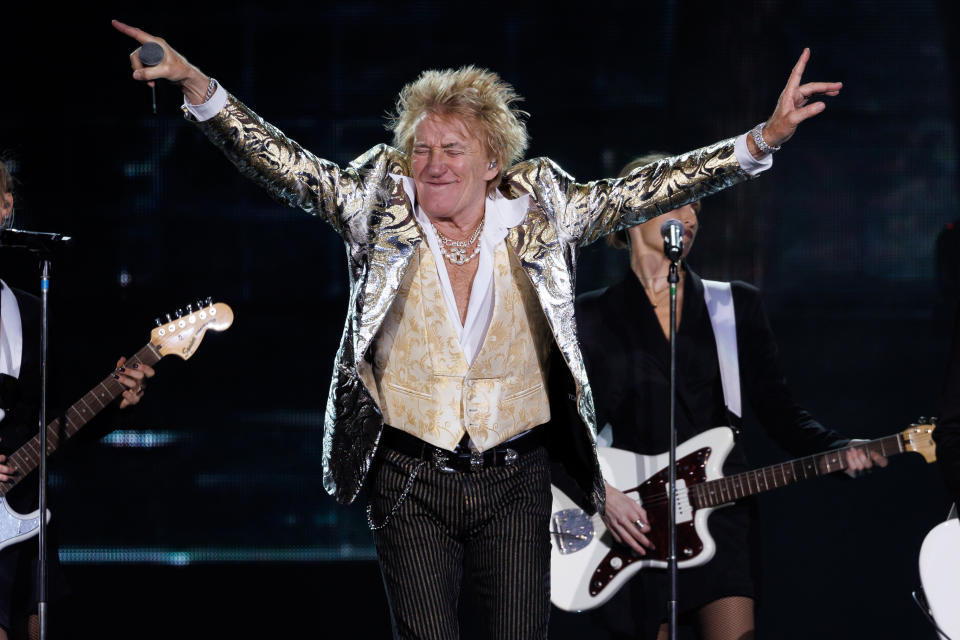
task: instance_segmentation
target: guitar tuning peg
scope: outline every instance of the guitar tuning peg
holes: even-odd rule
[[[188,304],[186,308],[187,309],[187,313],[190,314],[193,312],[193,306],[192,304]]]
[[[212,298],[213,297],[207,297],[205,301],[207,306],[211,306],[213,305]]]
[[[166,319],[168,323],[172,322],[171,314],[169,313],[166,314]]]
[[[159,327],[163,325],[163,321],[162,318],[158,317],[154,320],[155,322],[157,327]]]
[[[176,312],[177,317],[181,317],[185,314],[184,313],[182,308],[178,308]]]

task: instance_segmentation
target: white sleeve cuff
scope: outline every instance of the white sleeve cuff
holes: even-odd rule
[[[201,104],[197,105],[190,104],[185,96],[184,98],[183,109],[194,117],[198,122],[202,122],[211,119],[223,109],[227,101],[227,93],[223,86],[217,83],[217,87],[210,99]]]
[[[753,157],[747,145],[747,137],[748,133],[744,133],[736,138],[734,149],[736,158],[742,169],[750,176],[755,176],[773,166],[773,159],[772,154],[764,154],[762,158],[758,160]]]

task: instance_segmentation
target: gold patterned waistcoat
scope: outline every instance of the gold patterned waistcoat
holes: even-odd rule
[[[401,429],[435,446],[450,450],[454,449],[466,431],[477,448],[484,451],[551,418],[546,385],[547,359],[551,342],[549,330],[528,277],[503,241],[494,251],[494,310],[484,341],[472,365],[466,359],[447,310],[433,254],[424,241],[411,262],[405,278],[377,336],[372,383],[367,385],[375,394],[385,424]]]

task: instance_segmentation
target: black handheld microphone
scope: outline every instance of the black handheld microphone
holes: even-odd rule
[[[163,47],[156,42],[149,42],[142,44],[138,51],[138,56],[142,64],[146,66],[155,66],[161,62],[164,56]]]
[[[15,229],[0,229],[0,247],[25,249],[43,254],[49,254],[59,249],[70,246],[73,242],[72,237],[57,233],[28,231]]]
[[[661,232],[664,242],[664,253],[669,260],[676,262],[681,258],[683,251],[684,225],[678,219],[672,218],[664,223],[661,227]]]
[[[149,42],[142,44],[138,51],[138,58],[143,65],[149,67],[155,66],[163,60],[164,52],[162,46],[155,42]],[[157,115],[156,98],[156,86],[151,87],[152,99],[152,110],[154,115]]]

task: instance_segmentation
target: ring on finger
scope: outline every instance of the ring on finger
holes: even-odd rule
[[[644,529],[645,527],[644,523],[639,519],[638,519],[634,521],[634,522],[639,529]]]

